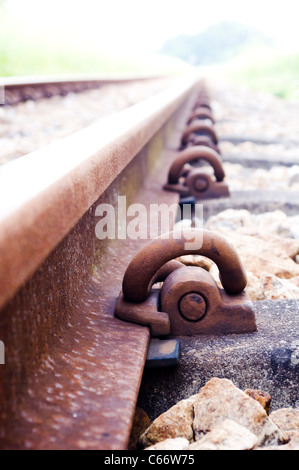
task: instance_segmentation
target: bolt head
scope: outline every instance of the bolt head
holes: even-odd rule
[[[182,316],[186,319],[190,321],[197,321],[201,319],[205,314],[207,309],[207,305],[205,299],[199,294],[195,292],[192,292],[187,294],[182,297],[179,303],[179,309]]]

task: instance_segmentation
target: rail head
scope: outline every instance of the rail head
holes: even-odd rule
[[[14,77],[0,77],[1,104],[13,106],[26,101],[31,100],[36,101],[42,99],[51,98],[55,96],[64,96],[70,93],[81,93],[88,90],[97,89],[103,86],[112,85],[120,85],[159,80],[170,80],[174,79],[174,75],[156,75],[134,74],[122,73],[124,74],[74,74],[54,75]]]
[[[33,152],[5,165],[0,168],[0,308],[4,306],[7,302],[36,270],[50,253],[69,232],[92,205],[138,153],[180,106],[198,83],[200,78],[195,75],[189,75],[175,80],[167,89],[123,111],[106,117],[86,128],[43,149]]]
[[[1,84],[8,88],[45,85],[57,85],[67,83],[95,83],[99,84],[114,83],[122,83],[127,81],[131,82],[143,80],[150,80],[162,78],[171,78],[171,75],[159,75],[137,74],[126,73],[110,74],[106,74],[69,74],[25,76],[7,77],[0,77]]]

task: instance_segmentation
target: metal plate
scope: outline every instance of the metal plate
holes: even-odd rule
[[[146,365],[147,368],[153,368],[160,367],[158,368],[173,366],[178,364],[180,355],[180,341],[177,339],[160,340],[160,339],[153,338],[151,339],[147,356]]]

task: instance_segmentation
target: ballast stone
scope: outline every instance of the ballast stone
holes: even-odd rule
[[[295,439],[299,440],[299,409],[289,408],[282,408],[271,413],[270,416],[271,420],[283,431],[283,440]]]
[[[197,394],[179,402],[154,420],[147,430],[142,434],[139,440],[139,445],[144,448],[156,446],[163,441],[172,440],[164,445],[174,445],[173,439],[184,438],[190,443],[190,449],[205,449],[234,449],[247,450],[264,445],[277,445],[282,437],[282,432],[279,428],[268,416],[262,405],[257,401],[238,388],[229,379],[212,378]],[[159,445],[156,449],[162,449]]]
[[[194,403],[194,417],[193,426],[196,440],[200,439],[217,426],[221,425],[226,419],[232,420],[247,429],[256,436],[257,440],[256,444],[260,445],[277,441],[281,434],[278,427],[269,419],[267,413],[259,403],[237,388],[230,380],[226,379],[213,378],[201,389]]]
[[[189,450],[250,450],[254,448],[258,441],[257,437],[245,427],[240,425],[233,420],[227,419],[216,427],[202,438],[189,446]]]
[[[168,439],[184,438],[191,442],[193,441],[193,406],[197,395],[195,395],[179,402],[157,418],[153,422],[145,432],[140,436],[139,443],[142,447],[146,447],[154,445],[161,441]]]
[[[176,450],[174,451],[181,450],[188,450],[189,448],[189,441],[185,438],[168,438],[163,441],[159,442],[156,444],[146,448],[145,450]]]

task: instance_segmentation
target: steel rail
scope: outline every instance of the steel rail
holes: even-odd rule
[[[124,81],[131,81],[146,80],[159,78],[163,78],[166,76],[164,75],[132,74],[133,73],[119,73],[115,74],[67,74],[45,75],[2,77],[0,78],[4,85],[9,87],[20,86],[50,84],[86,82],[95,83],[93,82],[100,83],[104,82],[115,83],[120,83]]]
[[[1,225],[0,244],[1,265],[0,272],[0,308],[7,301],[60,241],[133,158],[153,136],[174,111],[190,86],[190,80],[183,79],[170,88],[152,97],[117,114],[106,117],[93,125],[43,149],[31,153],[0,168],[0,221]],[[64,211],[63,204],[75,198],[76,206]],[[26,250],[21,249],[23,239],[27,239]],[[53,223],[56,229],[53,234]]]
[[[76,93],[110,84],[120,84],[129,83],[159,79],[166,79],[172,77],[168,75],[159,75],[157,76],[149,75],[122,73],[124,74],[94,74],[90,75],[82,74],[70,74],[43,76],[0,77],[0,85],[5,89],[5,104],[14,105],[30,99],[35,100],[46,97],[49,98],[60,95],[64,95],[70,92]]]
[[[169,164],[176,155],[179,139],[200,84],[198,77],[190,76],[175,80],[173,85],[166,90],[128,109],[107,118],[48,147],[25,156],[0,168],[0,308],[0,335],[5,344],[7,363],[0,371],[0,448],[69,449],[126,449],[149,341],[149,329],[119,321],[113,315],[115,302],[120,289],[123,274],[128,263],[146,240],[98,240],[95,235],[96,208],[99,203],[111,203],[116,207],[119,195],[127,195],[128,201],[146,204],[178,201],[178,195],[163,191],[162,186],[167,174]]]

